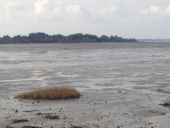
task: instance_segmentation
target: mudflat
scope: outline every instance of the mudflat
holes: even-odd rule
[[[165,95],[152,93],[152,94],[118,88],[114,89],[109,89],[94,91],[90,91],[82,92],[82,95],[80,99],[70,100],[49,101],[39,100],[40,101],[32,100],[19,100],[9,98],[1,97],[1,103],[0,110],[1,108],[0,123],[0,127],[5,128],[9,126],[13,128],[19,128],[25,126],[34,126],[46,128],[52,128],[50,127],[59,128],[70,128],[74,126],[79,128],[94,128],[103,127],[110,128],[116,128],[120,127],[127,128],[149,128],[153,127],[158,128],[165,127],[169,128],[169,118],[170,114],[169,109],[159,105],[166,96]]]
[[[169,74],[170,70],[170,43],[151,43],[147,44],[131,43],[111,44],[104,43],[100,44],[94,43],[90,44],[86,44],[32,44],[16,45],[12,44],[0,46],[0,115],[0,127],[5,128],[22,128],[26,127],[61,128],[133,128],[166,128],[170,127],[170,108],[162,106],[161,104],[170,99],[170,90],[169,86],[170,80]],[[50,87],[52,86],[68,86],[73,87],[79,90],[81,95],[79,99],[69,100],[55,100],[51,101],[45,100],[19,100],[14,98],[17,94],[34,88],[43,87]]]

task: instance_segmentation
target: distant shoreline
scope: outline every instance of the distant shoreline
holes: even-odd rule
[[[53,35],[49,35],[45,33],[39,32],[37,33],[31,33],[27,36],[18,35],[13,37],[11,37],[8,35],[1,37],[0,38],[0,44],[19,44],[36,43],[100,43],[104,42],[108,43],[108,42],[112,43],[125,42],[139,42],[135,39],[131,38],[129,39],[120,37],[116,35],[114,36],[110,36],[104,35],[100,36],[89,34],[84,34],[80,33],[72,34],[67,36],[59,34]]]

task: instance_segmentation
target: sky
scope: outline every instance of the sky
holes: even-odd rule
[[[61,34],[68,35],[74,33],[86,33],[100,35],[104,34],[109,35],[117,35],[122,36],[128,38],[136,38],[140,39],[145,38],[157,38],[162,39],[166,38],[170,39],[170,0],[0,0],[0,36],[9,35],[13,36],[19,34],[26,35],[32,32],[44,32],[50,34]]]

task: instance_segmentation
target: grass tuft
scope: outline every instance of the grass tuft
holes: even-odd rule
[[[21,99],[28,99],[43,100],[49,100],[64,99],[72,99],[79,98],[80,96],[79,90],[78,92],[76,89],[69,87],[49,87],[47,88],[40,88],[29,91],[27,91],[23,93],[21,93],[15,96],[17,97],[14,98]]]

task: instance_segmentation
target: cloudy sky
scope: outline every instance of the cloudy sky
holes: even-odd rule
[[[31,32],[45,32],[49,34],[54,34],[58,33],[65,34],[76,33],[78,32],[95,34],[99,35],[103,34],[114,35],[119,35],[124,37],[145,38],[170,38],[170,0],[0,0],[0,35],[2,36],[7,34],[11,35],[22,34],[27,34]]]

